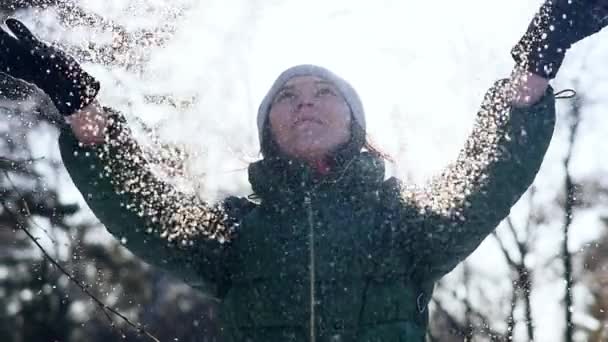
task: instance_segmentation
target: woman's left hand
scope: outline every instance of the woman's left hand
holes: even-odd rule
[[[537,75],[520,69],[516,68],[511,77],[514,93],[511,103],[514,107],[522,108],[529,107],[537,103],[544,95],[549,84],[549,79]]]
[[[599,31],[608,25],[608,0],[546,0],[531,22],[525,34],[511,52],[514,59],[528,71],[537,75],[550,79],[555,77],[564,58],[566,51],[575,43]]]

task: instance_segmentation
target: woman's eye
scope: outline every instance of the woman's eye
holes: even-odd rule
[[[330,95],[335,95],[335,93],[332,89],[328,88],[321,88],[317,91],[317,95],[323,96]]]
[[[278,102],[291,99],[296,95],[293,93],[288,91],[284,91],[284,92],[279,93],[275,99],[275,102]]]

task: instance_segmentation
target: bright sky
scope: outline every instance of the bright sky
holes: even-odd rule
[[[366,108],[369,133],[378,144],[398,160],[397,174],[410,176],[420,182],[454,158],[471,128],[484,92],[496,79],[508,76],[513,64],[508,51],[525,30],[540,1],[518,0],[419,1],[388,0],[371,2],[358,0],[310,1],[195,0],[111,1],[85,0],[82,6],[129,27],[166,27],[175,29],[175,36],[167,46],[133,52],[152,55],[144,74],[139,76],[120,69],[108,70],[102,66],[86,65],[102,82],[101,100],[149,123],[164,122],[161,133],[165,140],[187,143],[194,151],[205,151],[204,155],[189,162],[193,175],[205,174],[204,183],[207,194],[223,191],[238,192],[246,186],[246,165],[257,158],[257,132],[255,121],[257,106],[276,76],[283,70],[295,64],[312,63],[327,67],[351,82],[359,92]],[[555,84],[557,89],[574,86],[572,77],[582,75],[578,90],[585,90],[598,104],[586,112],[581,128],[581,142],[576,146],[572,172],[579,179],[608,171],[608,165],[599,158],[608,148],[601,133],[608,131],[603,95],[606,90],[607,69],[604,65],[608,36],[605,32],[580,45],[570,54]],[[534,295],[539,341],[558,341],[560,332],[551,318],[558,313],[560,290],[554,275],[540,275],[539,283],[547,283]],[[551,203],[557,194],[563,174],[559,164],[565,150],[564,130],[559,129],[538,179],[544,201]],[[491,275],[503,283],[510,281],[494,243],[486,241],[471,259],[475,269]],[[573,250],[598,235],[593,214],[575,218]],[[178,111],[167,106],[149,105],[143,99],[143,94],[169,94],[178,99],[199,98],[191,109]],[[539,247],[538,263],[559,252],[558,226],[547,227]],[[110,39],[109,33],[90,34],[81,30],[66,32],[46,31],[42,36],[80,41]],[[55,28],[55,19],[48,13],[35,16]],[[181,5],[186,9],[178,19],[172,18]]]

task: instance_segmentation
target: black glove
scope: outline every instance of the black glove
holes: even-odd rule
[[[528,71],[543,77],[551,79],[555,77],[565,56],[565,52],[575,43],[599,31],[608,24],[608,0],[546,0],[530,24],[527,31],[517,45],[512,49],[511,54],[517,63],[524,66]]]
[[[56,47],[51,46],[43,42],[33,35],[25,25],[16,19],[7,19],[6,24],[13,36],[0,27],[0,71],[12,76],[34,84],[49,96],[61,114],[67,116],[84,107],[94,99],[100,88],[99,82],[81,68],[75,59]]]

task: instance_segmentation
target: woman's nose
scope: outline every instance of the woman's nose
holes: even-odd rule
[[[299,109],[302,109],[306,107],[310,107],[314,106],[314,102],[312,101],[299,101],[297,105],[298,110]]]
[[[304,95],[300,96],[299,95],[296,105],[298,109],[301,109],[305,107],[311,107],[315,105],[315,101],[314,96]]]

